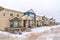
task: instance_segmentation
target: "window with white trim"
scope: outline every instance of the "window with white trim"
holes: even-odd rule
[[[3,15],[4,16],[5,16],[6,10],[4,8]]]
[[[19,12],[17,12],[16,16],[19,17]]]
[[[10,16],[13,16],[13,12],[11,10],[10,12]]]

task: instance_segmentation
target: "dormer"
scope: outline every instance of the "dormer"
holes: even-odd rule
[[[31,16],[35,19],[36,19],[36,15],[34,11],[31,9],[30,9],[23,14],[30,16]]]

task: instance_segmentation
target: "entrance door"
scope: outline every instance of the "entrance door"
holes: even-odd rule
[[[19,25],[18,21],[14,21],[14,27],[18,27],[18,23]]]
[[[24,27],[26,27],[26,20],[24,20]]]
[[[40,27],[40,21],[37,21],[37,27]]]

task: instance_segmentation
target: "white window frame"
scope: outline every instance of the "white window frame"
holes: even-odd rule
[[[13,12],[14,11],[10,10],[10,15],[11,17],[11,13],[13,17]]]

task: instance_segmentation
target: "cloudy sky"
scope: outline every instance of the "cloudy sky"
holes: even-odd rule
[[[26,11],[32,8],[35,12],[37,15],[44,15],[48,17],[54,17],[58,23],[59,21],[60,23],[60,0],[0,0],[0,6],[2,6],[6,8],[12,9],[20,11]]]

